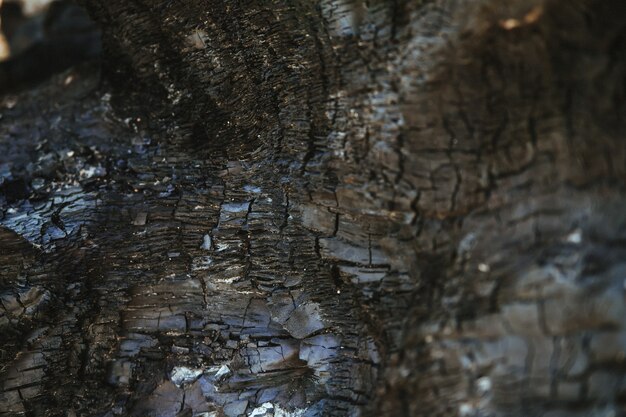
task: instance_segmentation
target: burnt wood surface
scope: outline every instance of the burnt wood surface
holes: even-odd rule
[[[0,137],[0,416],[477,416],[626,416],[626,218],[624,184],[626,177],[626,3],[622,0],[417,0],[413,1],[291,0],[238,1],[83,0],[103,32],[104,65],[84,63],[32,89],[1,98]]]

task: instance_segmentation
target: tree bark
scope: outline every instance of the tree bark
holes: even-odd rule
[[[85,5],[103,29],[104,69],[85,63],[31,91],[4,98],[0,134],[1,222],[0,237],[0,415],[135,416],[342,415],[405,416],[620,416],[626,412],[625,198],[626,4],[620,0],[403,1],[299,0],[228,2],[214,0],[84,0]]]

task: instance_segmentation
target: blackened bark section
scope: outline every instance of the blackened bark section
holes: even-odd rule
[[[424,1],[366,2],[330,0],[257,2],[114,0],[85,2],[103,26],[108,78],[113,84],[96,88],[97,75],[90,66],[77,70],[69,87],[59,77],[37,92],[4,101],[2,155],[14,155],[0,166],[6,187],[3,213],[2,325],[8,335],[2,358],[0,410],[6,414],[149,415],[295,415],[525,416],[622,415],[624,411],[625,304],[624,293],[626,147],[624,143],[626,5],[620,1]],[[55,106],[42,106],[41,96],[58,98]]]

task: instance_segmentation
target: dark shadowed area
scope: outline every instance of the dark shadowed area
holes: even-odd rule
[[[101,54],[101,42],[100,31],[84,9],[73,0],[36,1],[2,0],[0,8],[0,27],[3,37],[0,48],[5,54],[4,60],[0,61],[0,93],[16,92],[34,85],[55,74],[87,60],[96,60]]]

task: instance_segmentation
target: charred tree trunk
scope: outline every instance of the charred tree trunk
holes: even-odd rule
[[[288,0],[238,2],[210,0],[84,0],[102,29],[105,55],[102,79],[96,65],[82,65],[31,91],[4,98],[0,131],[2,210],[0,238],[0,415],[38,416],[402,415],[411,416],[617,416],[626,413],[625,197],[626,163],[626,4],[621,0],[410,1]]]

